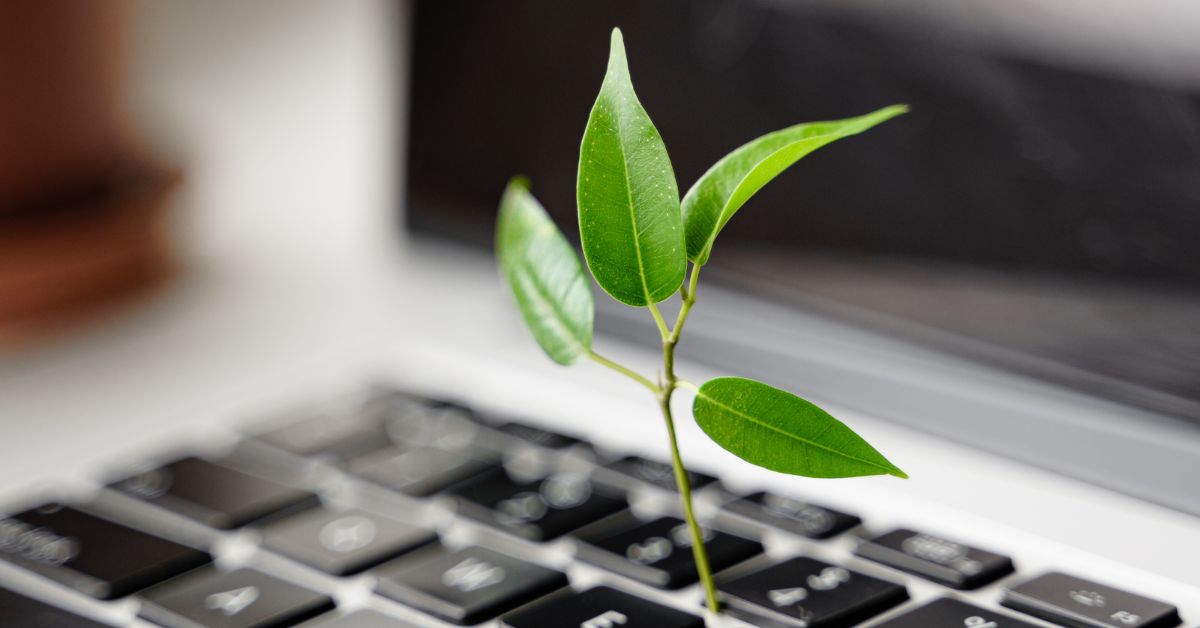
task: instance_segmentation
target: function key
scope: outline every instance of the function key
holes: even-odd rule
[[[188,457],[169,464],[137,474],[112,484],[110,488],[132,497],[166,509],[212,527],[222,529],[235,528],[286,510],[296,510],[314,505],[319,500],[315,494],[287,486],[200,458]]]
[[[458,500],[460,512],[484,523],[496,526],[517,536],[535,541],[550,540],[624,509],[627,505],[623,498],[606,495],[596,489],[586,474],[576,473],[562,473],[531,481],[514,480],[503,468],[497,468],[452,490]]]
[[[433,541],[437,537],[433,532],[360,509],[351,509],[338,512],[323,507],[295,515],[264,530],[264,546],[320,570],[335,575],[347,575],[359,572]]]
[[[67,506],[49,504],[0,520],[0,558],[12,561],[65,585],[97,598],[107,599],[120,597],[210,562],[208,553],[103,519]]]
[[[192,628],[199,626],[218,628],[255,628],[267,626],[289,626],[332,609],[335,605],[329,596],[255,570],[241,569],[225,573],[208,568],[166,582],[142,593],[141,617],[169,628]]]
[[[837,535],[860,524],[862,520],[856,516],[807,502],[766,492],[758,492],[734,500],[724,505],[724,509],[748,519],[812,539],[826,539]]]
[[[389,489],[414,497],[425,497],[496,467],[496,455],[480,450],[451,451],[433,447],[423,447],[406,450],[392,448],[374,453],[354,461],[350,468],[355,475]]]
[[[567,585],[566,576],[560,572],[536,565],[481,547],[472,547],[444,554],[427,562],[403,565],[398,571],[381,573],[377,586],[379,592],[401,602],[460,625],[474,624],[490,618]]]
[[[980,587],[1012,572],[1014,568],[1011,558],[943,538],[906,529],[898,529],[861,543],[857,551],[858,555],[897,569],[917,575],[952,588],[966,590]]]
[[[625,477],[650,484],[660,488],[673,491],[677,489],[673,467],[668,464],[636,456],[628,456],[614,462],[607,464],[604,468]],[[715,477],[689,470],[688,475],[691,489],[700,489],[717,481]]]
[[[662,517],[645,523],[627,511],[596,527],[587,529],[577,536],[581,542],[578,551],[580,558],[635,580],[661,588],[676,589],[697,582],[697,576],[691,545],[691,536],[685,522],[673,517]],[[704,543],[712,570],[719,571],[761,553],[763,549],[759,542],[702,527]]]
[[[1105,585],[1057,572],[1050,572],[1009,589],[1001,603],[1006,606],[1055,623],[1073,627],[1162,628],[1178,626],[1181,622],[1177,609],[1172,605]]]
[[[942,598],[900,616],[879,624],[876,628],[1037,628],[1033,624],[999,613],[981,608],[953,598]]]
[[[90,620],[62,609],[2,588],[0,588],[0,626],[9,626],[23,628],[104,628],[110,625]]]
[[[797,557],[721,584],[719,588],[731,614],[753,622],[782,615],[790,620],[789,624],[809,628],[839,628],[852,626],[905,601],[908,596],[903,586],[806,557]]]
[[[495,428],[499,431],[531,444],[550,449],[562,449],[582,443],[580,439],[571,436],[516,422],[507,422]]]
[[[592,628],[608,628],[619,626],[626,628],[704,628],[704,620],[698,616],[661,605],[609,587],[597,587],[580,593],[576,593],[543,602],[531,608],[504,617],[501,625],[506,628],[536,628],[564,626]]]

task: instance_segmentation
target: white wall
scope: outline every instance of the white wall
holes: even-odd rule
[[[385,0],[324,1],[320,0],[136,0],[130,105],[149,144],[184,165],[187,184],[177,209],[184,256],[194,265],[229,264],[294,271],[298,268],[342,269],[362,263],[385,250],[394,236],[398,147],[396,106],[406,50],[395,38],[405,30],[406,5]]]

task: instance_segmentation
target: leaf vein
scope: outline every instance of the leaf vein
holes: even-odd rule
[[[890,472],[891,468],[872,461],[845,453],[786,431],[720,402],[701,392],[697,393],[708,402],[734,415],[767,429],[793,439],[803,444],[819,449]]]

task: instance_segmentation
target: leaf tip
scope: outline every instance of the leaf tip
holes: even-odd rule
[[[611,32],[611,44],[615,49],[618,45],[623,48],[623,36],[622,32],[619,27],[614,27]]]
[[[909,475],[905,472],[897,467],[893,465],[888,473],[891,475],[897,477],[901,479],[909,479]]]
[[[627,73],[627,63],[622,31],[618,27],[614,27],[612,31],[610,40],[609,69],[610,73],[617,70]]]
[[[531,185],[530,180],[526,175],[518,174],[509,179],[506,187],[510,190],[518,189],[524,191],[529,191]]]
[[[882,122],[895,117],[909,113],[911,109],[910,105],[902,103],[886,107],[878,111],[877,114],[868,114],[871,115],[878,115],[878,122]]]

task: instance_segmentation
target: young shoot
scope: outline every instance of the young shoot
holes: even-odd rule
[[[607,71],[582,137],[577,178],[578,220],[584,258],[593,278],[607,294],[627,306],[646,309],[661,334],[662,368],[657,377],[646,376],[598,354],[593,348],[594,305],[592,288],[575,251],[519,177],[510,181],[500,203],[496,237],[497,260],[527,326],[542,349],[557,363],[568,366],[586,358],[628,377],[651,392],[662,415],[683,513],[691,535],[694,560],[709,611],[719,612],[719,601],[693,505],[687,472],[679,452],[671,401],[681,386],[695,393],[691,412],[700,428],[717,444],[747,462],[778,472],[815,478],[838,478],[887,474],[903,478],[908,476],[842,422],[809,401],[754,380],[737,377],[719,377],[696,387],[676,375],[674,354],[689,315],[697,301],[699,276],[723,227],[757,191],[804,156],[832,142],[859,133],[907,111],[905,105],[890,106],[862,116],[835,121],[799,124],[755,138],[718,161],[681,198],[666,147],[633,89],[621,32],[613,29]],[[657,305],[678,292],[682,306],[670,325]]]

